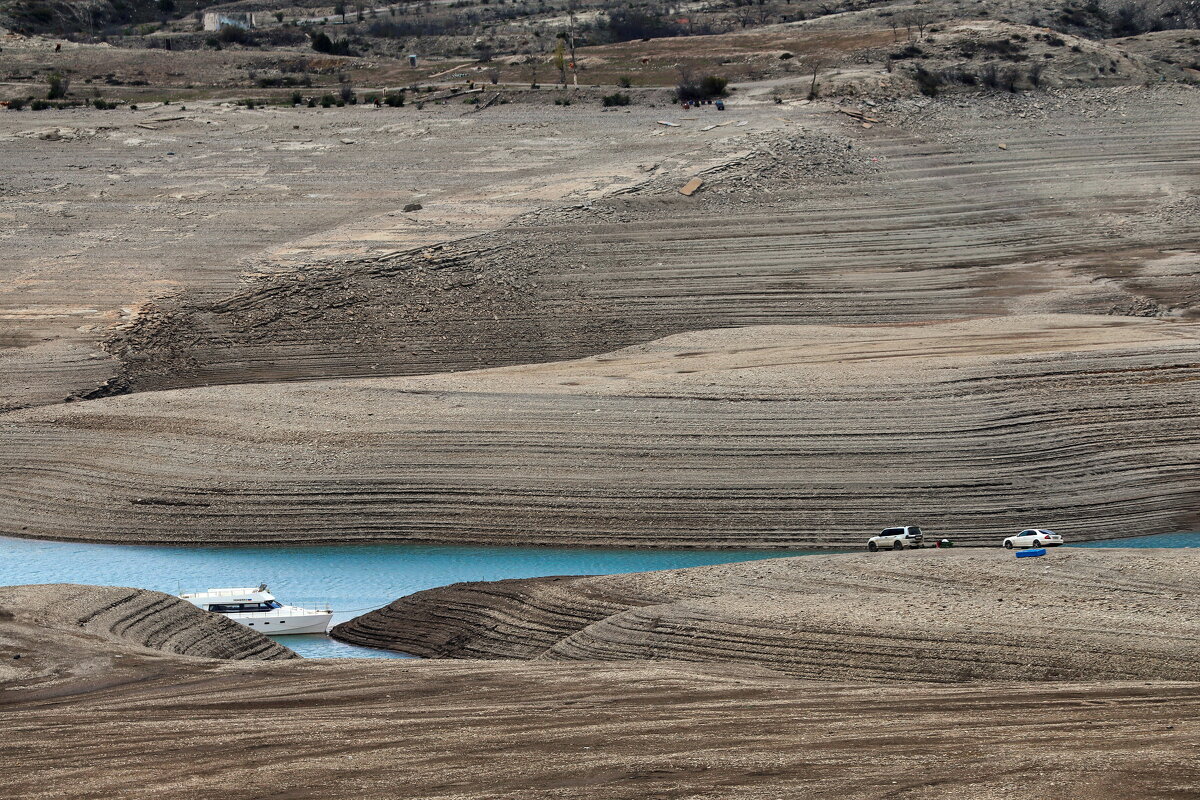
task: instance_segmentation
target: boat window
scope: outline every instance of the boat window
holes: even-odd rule
[[[282,604],[277,601],[268,601],[268,605],[272,608],[277,609],[282,607]]]
[[[268,602],[262,603],[226,604],[210,604],[207,609],[212,612],[222,613],[262,612],[269,611],[278,606]]]

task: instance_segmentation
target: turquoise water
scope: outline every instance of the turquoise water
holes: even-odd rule
[[[381,545],[216,548],[128,546],[37,541],[0,538],[0,585],[58,582],[139,587],[176,594],[213,587],[255,586],[265,582],[280,601],[300,606],[329,604],[335,611],[334,624],[413,592],[458,582],[553,575],[609,574],[667,569],[804,554],[815,551],[719,551],[619,550]],[[306,657],[401,657],[394,653],[342,644],[324,636],[285,636],[278,639]]]
[[[1193,548],[1200,547],[1200,531],[1190,533],[1178,533],[1126,538],[1095,542],[1081,543],[1069,546],[1082,547],[1117,547],[1140,548]]]
[[[611,574],[687,567],[830,551],[720,551],[620,550],[380,545],[209,548],[193,547],[143,547],[35,541],[0,537],[0,585],[61,582],[141,587],[172,593],[224,586],[253,586],[265,582],[283,602],[298,605],[328,605],[335,610],[335,624],[414,592],[458,582],[553,575]],[[324,636],[285,636],[278,639],[308,658],[351,657],[398,658],[400,654],[343,644]],[[1170,534],[1069,545],[1079,547],[1200,547],[1199,532]]]

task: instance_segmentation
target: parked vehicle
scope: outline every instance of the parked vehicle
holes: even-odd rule
[[[1059,534],[1047,529],[1027,529],[1014,536],[1004,539],[1003,546],[1007,549],[1061,546],[1064,540]]]
[[[901,550],[905,548],[912,548],[923,547],[923,535],[921,529],[917,526],[904,526],[885,529],[878,535],[870,538],[867,544],[867,549],[872,552],[883,549]]]

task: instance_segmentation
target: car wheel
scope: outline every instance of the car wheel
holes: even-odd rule
[[[1003,545],[1005,549],[1009,549],[1009,550],[1013,549],[1013,545],[1011,541],[1005,541]]]
[[[895,541],[893,544],[892,549],[898,551],[903,550],[903,543],[899,541]]]
[[[872,541],[868,543],[867,548],[870,552],[875,552],[878,550],[878,546],[876,542]]]

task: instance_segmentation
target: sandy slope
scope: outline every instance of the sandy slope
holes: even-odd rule
[[[901,685],[881,689],[814,684],[739,665],[532,664],[516,662],[413,663],[350,661],[249,665],[193,662],[135,684],[73,696],[68,704],[13,697],[3,706],[6,728],[0,747],[8,796],[39,800],[54,798],[222,798],[489,800],[496,798],[763,798],[785,797],[1124,800],[1134,797],[1189,797],[1200,787],[1194,751],[1200,744],[1200,687],[1190,683],[1110,683],[1033,687],[1019,683],[935,688]]]
[[[1197,441],[1193,425],[1200,340],[1194,322],[1042,314],[932,325],[762,327],[699,332],[578,361],[421,377],[236,386],[148,393],[15,412],[0,418],[0,531],[14,535],[125,542],[237,543],[392,540],[503,544],[755,546],[847,545],[857,547],[884,525],[911,522],[964,543],[997,545],[1001,537],[1031,525],[1052,526],[1074,540],[1191,529],[1195,521]]]
[[[244,275],[309,267],[321,273],[349,260],[381,256],[491,231],[517,216],[547,203],[583,202],[663,173],[679,183],[729,150],[740,152],[751,133],[782,125],[765,114],[734,136],[717,138],[696,129],[670,137],[650,137],[658,111],[644,106],[617,115],[590,106],[563,113],[553,106],[498,106],[478,115],[462,105],[375,109],[369,104],[341,109],[273,108],[252,110],[206,101],[128,111],[74,109],[0,114],[0,160],[8,166],[0,180],[0,239],[6,258],[0,274],[0,411],[86,393],[118,371],[98,346],[117,326],[130,323],[153,302],[180,292],[194,300],[225,296],[238,289]],[[424,206],[418,213],[402,211],[413,201]]]
[[[702,127],[735,118],[701,111],[680,131],[742,142],[745,156],[705,176],[707,186],[691,199],[677,195],[678,181],[568,209],[529,216],[497,233],[444,248],[369,259],[334,270],[288,272],[254,283],[217,300],[184,295],[152,312],[110,349],[125,362],[123,376],[133,388],[166,388],[202,384],[434,372],[579,357],[690,330],[750,324],[889,323],[1048,311],[1133,315],[1193,314],[1200,297],[1200,214],[1195,193],[1200,167],[1193,120],[1200,111],[1200,89],[1171,86],[956,99],[885,101],[868,111],[882,121],[869,130],[826,105],[768,106],[781,132],[741,138],[735,124],[703,133]]]
[[[181,662],[196,663],[195,659],[272,660],[299,658],[294,652],[259,633],[219,615],[209,614],[185,601],[160,592],[129,588],[55,584],[0,587],[0,707],[18,698],[56,697],[121,685],[177,669]]]
[[[1039,559],[1022,559],[1000,549],[989,551],[934,550],[803,557],[628,575],[470,583],[420,592],[336,627],[334,635],[347,641],[428,656],[466,658],[526,658],[560,660],[673,660],[751,663],[811,679],[891,683],[912,677],[941,682],[988,679],[1043,683],[1059,681],[1136,678],[1200,680],[1200,636],[1193,616],[1200,598],[1192,579],[1200,557],[1188,550],[1058,549]]]
[[[764,798],[793,797],[1118,800],[1135,797],[1190,797],[1200,786],[1194,751],[1200,744],[1200,683],[1119,680],[1031,685],[1027,675],[1004,683],[932,686],[919,671],[885,685],[807,681],[745,663],[555,663],[522,661],[252,660],[287,656],[282,648],[252,656],[243,645],[202,636],[239,627],[248,643],[263,636],[224,620],[211,618],[157,593],[107,587],[37,586],[0,589],[0,636],[1,796],[25,800],[127,798],[221,798],[489,800],[496,798]],[[634,595],[656,581],[681,595],[727,568],[624,578]],[[1154,591],[1137,569],[1121,580],[1100,582],[1115,600],[1147,606]],[[764,591],[777,591],[785,559],[741,577]]]

